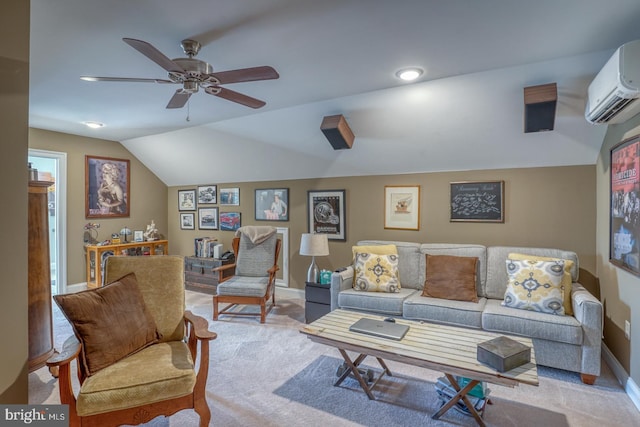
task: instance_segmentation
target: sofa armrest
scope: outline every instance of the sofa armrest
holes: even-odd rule
[[[354,272],[353,266],[347,266],[344,270],[337,272],[333,272],[331,278],[331,286],[330,290],[331,298],[331,311],[332,311],[338,308],[338,295],[340,291],[348,289],[352,287]]]
[[[600,360],[601,344],[603,332],[603,307],[601,302],[579,283],[574,282],[572,285],[572,306],[576,320],[582,325],[583,333],[583,340],[582,373],[586,373],[595,375],[599,375],[600,369]]]

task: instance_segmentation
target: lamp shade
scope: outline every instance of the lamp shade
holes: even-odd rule
[[[319,234],[303,233],[301,237],[300,254],[307,256],[328,256],[329,254],[328,239],[326,234]]]

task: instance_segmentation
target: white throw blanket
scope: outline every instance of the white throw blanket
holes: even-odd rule
[[[238,237],[243,234],[250,239],[253,244],[258,244],[266,240],[277,232],[276,228],[271,226],[245,226],[241,227],[236,231],[235,236]]]

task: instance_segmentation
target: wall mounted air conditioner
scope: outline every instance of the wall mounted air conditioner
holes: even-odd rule
[[[585,114],[587,121],[597,124],[613,124],[622,123],[640,112],[640,40],[625,43],[619,47],[597,75],[589,86]]]

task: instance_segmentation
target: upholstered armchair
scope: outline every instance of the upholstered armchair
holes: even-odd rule
[[[275,304],[275,284],[276,274],[279,269],[278,264],[278,259],[281,246],[281,240],[277,238],[275,227],[248,226],[239,228],[233,240],[232,245],[236,260],[234,264],[223,265],[213,270],[219,272],[219,281],[216,292],[213,298],[213,320],[217,320],[220,314],[252,316],[257,315],[251,312],[231,311],[238,305],[260,305],[260,323],[265,323],[266,315]],[[221,310],[217,306],[222,303],[227,305]],[[267,303],[269,299],[273,300],[267,310]],[[234,275],[228,275],[231,270]]]
[[[205,391],[209,361],[209,341],[216,338],[216,334],[208,330],[208,321],[186,310],[183,277],[183,258],[174,256],[114,256],[106,259],[105,286],[80,293],[54,296],[55,300],[74,328],[75,336],[67,340],[61,352],[48,360],[47,366],[59,368],[60,394],[61,404],[69,404],[70,426],[113,426],[125,424],[134,425],[147,422],[159,415],[169,416],[180,410],[192,408],[200,415],[200,427],[208,426],[211,414],[205,398]],[[78,381],[73,381],[71,365],[76,360]]]

